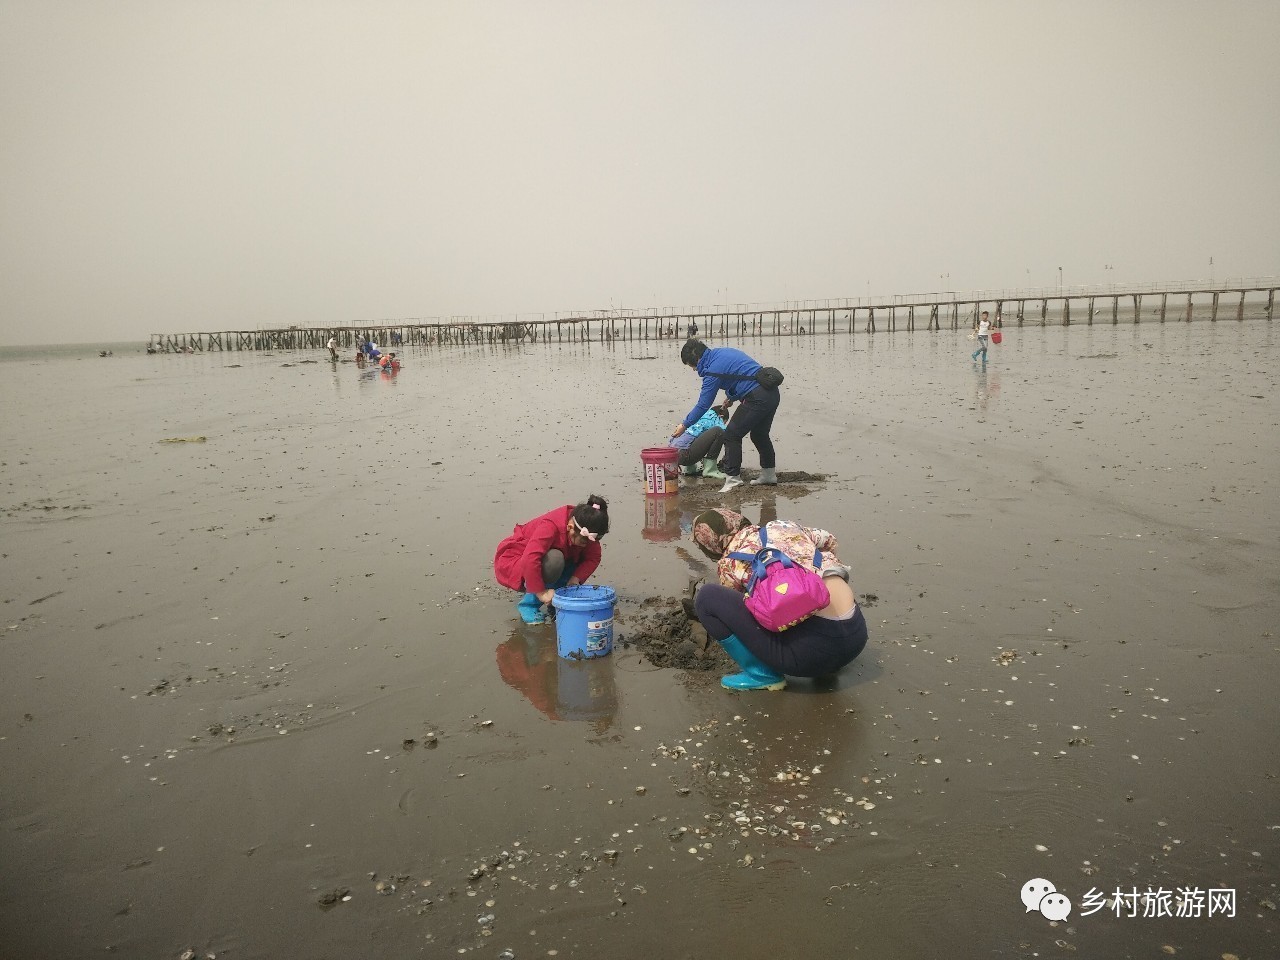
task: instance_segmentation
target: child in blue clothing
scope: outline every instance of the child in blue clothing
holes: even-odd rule
[[[704,477],[724,480],[727,475],[718,469],[717,461],[722,450],[725,425],[723,415],[728,412],[726,407],[712,407],[698,420],[680,435],[672,438],[671,445],[680,450],[679,463],[687,475],[699,474]]]

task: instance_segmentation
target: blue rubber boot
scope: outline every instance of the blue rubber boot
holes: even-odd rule
[[[517,605],[518,612],[522,621],[527,624],[544,624],[550,620],[551,615],[543,610],[543,606],[534,593],[526,593]],[[553,589],[559,589],[566,586],[576,567],[574,563],[566,562],[565,567],[560,577],[553,584],[546,584]]]
[[[542,604],[534,593],[526,593],[516,606],[521,620],[527,624],[542,624],[547,622],[548,618],[542,609]]]
[[[730,635],[720,642],[727,654],[743,668],[743,672],[722,677],[721,685],[727,689],[744,691],[755,690],[777,691],[785,688],[786,682],[784,677],[767,666],[748,650],[741,640],[734,635]]]

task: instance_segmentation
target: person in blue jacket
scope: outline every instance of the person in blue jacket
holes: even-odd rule
[[[727,347],[709,348],[702,340],[690,339],[681,348],[681,363],[694,369],[702,379],[702,386],[696,404],[673,433],[677,438],[702,417],[711,406],[720,390],[724,391],[730,403],[740,404],[730,419],[723,436],[724,454],[721,466],[726,478],[720,493],[726,493],[741,485],[742,439],[749,435],[759,454],[761,474],[753,483],[776,485],[776,461],[770,431],[780,400],[780,388],[764,388],[754,378],[762,366],[743,351]]]

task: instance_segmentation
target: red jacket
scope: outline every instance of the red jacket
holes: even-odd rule
[[[538,594],[548,588],[542,579],[541,564],[543,558],[550,549],[558,549],[565,555],[566,562],[576,565],[572,575],[583,583],[595,571],[602,557],[599,542],[587,542],[585,546],[577,546],[570,543],[567,532],[568,521],[574,509],[574,505],[566,505],[552,510],[526,523],[517,525],[511,534],[498,545],[494,560],[494,568],[497,582],[511,589]]]

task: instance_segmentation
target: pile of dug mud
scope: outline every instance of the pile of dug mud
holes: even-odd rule
[[[719,494],[723,481],[704,479],[699,476],[680,476],[681,507],[685,509],[704,509],[717,506],[724,506],[741,511],[743,502],[758,502],[761,498],[771,494],[784,496],[793,501],[800,499],[812,492],[811,485],[828,482],[830,475],[796,471],[777,471],[778,484],[764,487],[751,485],[750,481],[759,475],[759,470],[743,468],[740,475],[747,483],[726,495]]]
[[[710,640],[702,626],[690,617],[678,597],[649,597],[632,607],[619,603],[619,616],[615,640],[621,647],[637,649],[653,666],[687,671],[693,674],[707,674],[712,680],[736,668],[718,644]]]

